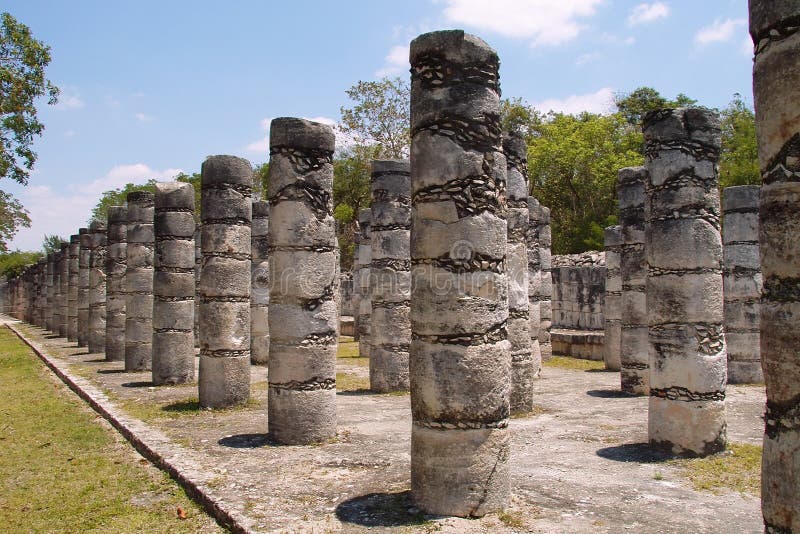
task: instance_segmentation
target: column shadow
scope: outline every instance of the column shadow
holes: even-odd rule
[[[222,446],[240,449],[252,449],[267,446],[273,446],[274,444],[268,437],[267,433],[254,433],[252,434],[241,434],[224,437],[218,440],[218,444]]]
[[[415,525],[420,525],[426,522],[426,515],[415,508],[409,491],[392,493],[372,493],[346,500],[339,504],[335,511],[337,518],[341,521],[367,527],[397,527]]]
[[[661,463],[676,457],[664,452],[653,449],[648,443],[630,443],[616,446],[597,449],[596,454],[600,457],[614,461],[623,462],[648,463]]]

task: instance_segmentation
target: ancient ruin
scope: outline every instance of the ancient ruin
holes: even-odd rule
[[[485,42],[460,30],[426,33],[411,42],[410,53],[412,78],[411,87],[412,287],[411,310],[412,341],[410,355],[412,424],[411,447],[411,494],[418,507],[428,513],[461,516],[479,516],[504,508],[510,499],[509,474],[510,439],[508,426],[511,360],[508,338],[508,281],[506,275],[507,242],[505,189],[506,161],[501,147],[498,56]]]
[[[253,202],[252,212],[251,249],[252,258],[251,291],[250,301],[251,305],[251,363],[258,365],[267,365],[269,358],[269,349],[270,339],[268,321],[269,291],[269,238],[268,234],[269,222],[269,203],[265,201]]]
[[[58,309],[58,335],[61,337],[67,337],[68,333],[68,311],[69,301],[68,299],[70,287],[69,271],[70,265],[70,244],[64,242],[60,248],[58,264],[59,278],[59,287],[57,303]],[[89,229],[82,229],[87,231]]]
[[[644,131],[647,174],[645,202],[645,255],[648,266],[646,286],[650,369],[650,389],[648,434],[651,445],[679,454],[704,456],[724,449],[726,444],[725,394],[727,360],[723,333],[722,272],[722,246],[720,232],[720,202],[718,188],[718,162],[721,139],[720,123],[716,114],[704,108],[680,108],[652,111],[645,116]]]
[[[191,184],[179,182],[156,183],[154,203],[154,262],[152,328],[152,380],[154,385],[177,384],[192,382],[195,374],[194,327],[195,285],[194,213],[195,203],[194,188]]]
[[[106,277],[105,270],[107,238],[105,224],[99,221],[92,221],[89,228],[89,287],[88,292],[89,306],[87,324],[87,345],[89,353],[105,353],[106,320]]]
[[[70,244],[68,250],[68,290],[67,299],[68,303],[67,310],[67,337],[69,341],[77,341],[78,337],[78,290],[80,275],[79,267],[80,245],[80,234],[75,234],[70,237]]]
[[[621,256],[623,241],[621,226],[605,227],[604,240],[606,271],[605,289],[603,313],[604,317],[604,362],[607,370],[620,371],[621,331],[622,280],[621,271]]]
[[[79,252],[78,263],[79,267],[77,297],[77,340],[78,346],[88,346],[89,324],[89,293],[90,279],[89,269],[92,241],[91,228],[81,228],[79,231]]]
[[[766,533],[800,532],[800,500],[797,495],[800,482],[800,418],[800,368],[798,362],[798,348],[800,344],[800,230],[800,98],[800,4],[790,1],[750,0],[750,31],[755,47],[753,82],[760,172],[763,183],[759,203],[759,240],[763,285],[760,314],[760,353],[767,395],[762,471],[762,508]]]
[[[125,278],[127,255],[127,208],[120,206],[111,206],[108,210],[108,222],[105,269],[106,275],[106,320],[105,347],[106,361],[125,361],[125,332],[126,310]]]
[[[205,408],[223,408],[246,403],[250,395],[250,306],[251,270],[252,170],[249,161],[233,156],[220,155],[207,157],[201,168],[202,265],[199,292],[200,363],[198,384],[200,405]]]
[[[619,170],[618,174],[617,191],[619,203],[622,239],[620,263],[622,295],[621,293],[620,378],[621,391],[634,395],[649,395],[650,368],[646,292],[647,266],[645,255],[645,184],[647,180],[647,171],[645,167],[631,167]]]
[[[762,282],[758,238],[758,214],[759,186],[740,186],[724,188],[722,198],[723,226],[722,230],[724,287],[724,325],[728,362],[728,383],[758,383],[763,382],[760,354],[760,303]]]
[[[372,162],[371,179],[371,254],[370,275],[371,283],[369,299],[371,304],[370,323],[370,333],[367,338],[370,345],[370,389],[376,392],[409,391],[409,349],[411,340],[410,313],[411,270],[410,251],[411,203],[410,165],[408,160],[377,160]]]
[[[359,354],[364,357],[370,357],[371,351],[370,335],[371,331],[371,314],[372,310],[371,299],[371,288],[372,278],[371,274],[372,248],[371,228],[372,220],[372,211],[368,207],[359,211],[358,217],[359,231],[356,248],[356,258],[354,262],[355,273],[354,278],[356,297],[353,311],[356,315],[355,320],[356,338],[359,342]]]
[[[138,191],[127,194],[126,257],[125,290],[126,308],[125,337],[125,371],[142,371],[151,369],[152,357],[152,338],[154,235],[153,225],[154,215],[154,194],[146,191]]]
[[[540,266],[542,275],[539,292],[540,300],[540,329],[539,336],[541,356],[543,361],[550,359],[552,355],[551,331],[553,315],[552,310],[552,296],[553,292],[552,273],[552,256],[551,252],[552,238],[550,219],[550,208],[540,205],[539,224]]]
[[[540,256],[539,231],[540,204],[534,197],[528,196],[527,203],[529,216],[527,231],[525,235],[528,273],[528,304],[529,326],[531,356],[534,362],[538,362],[541,369],[542,358],[539,340],[541,326],[540,305],[540,292],[542,276]]]

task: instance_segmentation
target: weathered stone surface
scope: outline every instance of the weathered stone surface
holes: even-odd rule
[[[604,241],[605,249],[606,273],[605,293],[603,314],[604,318],[604,362],[607,370],[620,371],[621,332],[622,316],[622,286],[621,263],[622,247],[624,243],[621,226],[613,226],[605,229]]]
[[[65,243],[60,246],[60,253],[58,266],[59,274],[59,296],[57,304],[59,310],[58,319],[58,334],[62,337],[67,337],[69,324],[68,314],[69,310],[69,269],[70,263],[69,254],[70,244]]]
[[[46,278],[47,306],[47,310],[45,320],[45,328],[51,332],[55,332],[54,319],[55,289],[54,284],[55,258],[55,252],[49,252],[47,255]],[[4,314],[9,312],[5,307],[8,301],[4,297],[3,302],[4,307],[2,310]]]
[[[370,343],[370,389],[377,392],[407,391],[409,387],[409,348],[411,340],[410,313],[410,292],[411,268],[410,245],[411,204],[410,167],[408,160],[377,160],[372,162],[371,247],[370,283],[368,301],[372,304],[369,319],[370,330],[366,340]]]
[[[336,242],[332,199],[334,134],[328,126],[301,119],[281,118],[272,121],[270,132],[270,176],[268,188],[270,219],[268,231],[270,288],[269,313],[269,343],[268,428],[272,439],[283,444],[307,444],[331,439],[336,433],[335,357],[338,340],[338,247]]]
[[[578,254],[553,256],[551,273],[552,283],[552,327],[557,329],[578,330],[603,330],[607,272],[605,252],[590,251]],[[604,356],[599,353],[599,360]]]
[[[355,317],[355,326],[359,343],[359,354],[363,357],[371,357],[371,314],[372,310],[371,297],[371,290],[372,278],[371,274],[372,252],[372,240],[371,236],[372,212],[368,207],[360,211],[358,215],[359,229],[356,246],[356,258],[354,262],[356,296],[355,301],[358,306],[354,309]]]
[[[194,213],[195,203],[194,188],[191,184],[179,182],[156,183],[154,206],[154,265],[152,327],[152,382],[156,385],[188,383],[194,381],[194,312],[195,282]]]
[[[622,290],[620,308],[621,327],[620,336],[620,370],[621,390],[626,393],[637,395],[649,395],[650,358],[649,354],[646,287],[647,271],[647,264],[645,256],[645,185],[647,181],[647,169],[643,167],[621,168],[618,173],[617,191],[620,209],[620,221],[622,240],[620,255],[620,273]]]
[[[531,353],[533,358],[542,361],[542,357],[539,339],[541,323],[540,306],[540,292],[542,277],[540,256],[539,233],[540,204],[535,198],[528,196],[527,201],[529,215],[528,222],[528,228],[525,236],[526,244],[528,275],[528,301],[529,331],[531,342]]]
[[[104,223],[93,220],[90,226],[89,267],[89,304],[87,344],[89,353],[105,353],[106,322],[106,276],[105,269],[107,250],[107,242],[106,227]]]
[[[755,47],[753,79],[760,170],[762,181],[759,204],[759,241],[763,282],[760,316],[760,353],[767,394],[767,402],[762,471],[762,510],[766,532],[800,532],[800,500],[797,493],[800,479],[800,428],[798,424],[800,409],[800,359],[797,354],[800,340],[800,217],[800,75],[800,3],[788,0],[750,0],[750,31]]]
[[[673,453],[700,456],[718,452],[726,447],[725,393],[727,360],[723,330],[722,281],[722,244],[720,234],[720,207],[718,187],[718,162],[721,139],[719,120],[715,112],[702,108],[681,108],[652,111],[645,116],[644,129],[647,176],[645,206],[645,254],[648,266],[646,286],[648,331],[650,360],[650,391],[648,432],[651,445],[666,449]]]
[[[722,198],[723,218],[723,231],[722,236],[724,251],[723,271],[724,275],[724,321],[728,362],[728,383],[758,383],[763,381],[760,354],[760,303],[762,280],[760,266],[758,238],[758,216],[759,186],[725,187]]]
[[[125,361],[125,326],[126,314],[125,277],[127,253],[127,208],[122,206],[111,206],[108,211],[107,249],[105,266],[106,274],[106,320],[105,347],[106,361]]]
[[[126,254],[125,293],[126,316],[125,329],[125,371],[143,371],[152,369],[152,326],[153,292],[154,238],[153,222],[154,218],[154,194],[149,192],[131,192],[127,195]]]
[[[199,224],[198,224],[194,234],[195,252],[195,265],[194,269],[195,279],[195,294],[194,317],[194,347],[199,349],[199,288],[202,265],[201,229]]]
[[[541,205],[539,220],[540,265],[542,274],[540,288],[540,330],[539,337],[542,360],[549,360],[552,356],[552,347],[550,339],[550,330],[552,326],[553,315],[552,310],[553,281],[552,274],[552,260],[551,249],[552,243],[550,219],[550,208]]]
[[[77,297],[77,344],[81,347],[88,346],[89,324],[89,291],[90,279],[89,268],[90,261],[92,236],[90,228],[81,228],[79,231],[79,252],[78,263],[79,267]]]
[[[508,468],[509,446],[508,427],[511,360],[508,332],[508,281],[506,273],[507,236],[505,191],[506,185],[506,159],[502,152],[499,118],[498,55],[485,42],[462,31],[442,31],[422,35],[411,42],[412,85],[411,90],[412,284],[411,317],[412,338],[410,355],[412,419],[411,474],[412,498],[422,510],[436,515],[479,516],[504,508],[510,493]]]
[[[250,292],[252,199],[252,167],[248,161],[234,156],[219,155],[206,158],[201,169],[202,264],[199,286],[199,323],[200,337],[199,400],[203,408],[223,408],[246,403],[250,396]]]
[[[265,201],[258,201],[253,203],[253,209],[251,248],[252,257],[251,276],[251,363],[258,365],[268,365],[270,339],[268,319],[269,293],[269,238],[268,234],[269,224],[269,203]]]

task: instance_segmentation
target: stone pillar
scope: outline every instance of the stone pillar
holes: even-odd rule
[[[253,202],[251,247],[252,259],[251,280],[252,278],[251,299],[251,363],[257,365],[267,365],[269,358],[269,348],[270,340],[268,320],[269,290],[269,267],[268,263],[269,241],[268,231],[269,225],[269,203],[265,201]]]
[[[645,252],[648,268],[646,287],[650,363],[649,440],[652,446],[666,449],[675,454],[701,456],[724,450],[726,442],[725,393],[727,363],[723,327],[722,246],[720,232],[720,202],[718,188],[718,164],[721,136],[719,117],[710,110],[702,108],[682,108],[652,111],[646,115],[643,124],[647,173],[645,208]]]
[[[79,231],[80,235],[79,240],[79,269],[77,303],[77,342],[79,347],[88,346],[88,334],[89,330],[88,326],[89,314],[89,268],[91,241],[91,236],[89,228],[81,228]]]
[[[105,353],[106,316],[106,282],[105,267],[107,238],[105,224],[99,221],[92,221],[90,229],[89,288],[89,307],[87,345],[90,353]]]
[[[550,208],[541,205],[540,212],[540,228],[539,233],[541,274],[540,295],[540,330],[539,337],[542,360],[549,360],[552,356],[552,346],[550,338],[550,333],[552,322],[552,301],[553,289],[552,266],[552,257],[551,253],[552,239],[550,219]]]
[[[527,145],[524,137],[508,133],[503,140],[503,148],[507,162],[507,263],[509,314],[507,327],[512,361],[511,376],[510,408],[512,414],[523,414],[533,411],[533,381],[539,376],[541,368],[541,354],[532,354],[531,346],[528,292],[529,288],[528,258],[526,239],[529,224],[527,158]]]
[[[542,358],[539,339],[541,326],[540,303],[540,293],[542,277],[541,266],[539,236],[539,223],[541,207],[535,197],[527,196],[528,214],[528,225],[525,237],[526,245],[528,276],[528,299],[529,331],[531,342],[531,352],[534,362],[538,361],[540,370]]]
[[[70,242],[68,250],[68,293],[67,297],[68,303],[67,319],[68,325],[68,341],[78,341],[78,314],[79,270],[80,240],[80,234],[75,234],[70,236]]]
[[[359,294],[358,303],[358,308],[353,311],[357,314],[355,323],[358,333],[359,351],[360,357],[370,357],[371,351],[371,342],[370,338],[371,328],[371,312],[372,308],[371,301],[371,256],[372,250],[371,237],[372,214],[370,208],[361,209],[358,215],[359,223],[359,239],[357,247],[357,278],[356,283]]]
[[[332,209],[332,199],[334,135],[330,127],[317,123],[291,117],[272,120],[270,134],[270,174],[268,190],[271,218],[269,229],[270,251],[270,299],[269,322],[270,338],[268,408],[269,435],[281,444],[300,444],[323,441],[334,436],[336,431],[335,361],[338,342],[338,253]]]
[[[747,186],[729,187],[723,190],[722,205],[723,209],[724,285],[724,304],[725,334],[728,362],[728,383],[763,383],[760,353],[760,302],[762,282],[758,238],[758,216],[759,186]]]
[[[125,371],[144,371],[151,370],[152,360],[152,335],[154,240],[154,194],[146,191],[136,191],[127,194],[126,256],[125,291],[126,306],[125,339]]]
[[[67,243],[61,243],[58,267],[60,275],[59,280],[60,284],[58,301],[59,313],[58,333],[60,337],[68,337],[68,302],[69,280],[69,249],[70,245]]]
[[[113,206],[108,208],[108,226],[106,264],[106,313],[105,352],[107,361],[125,361],[125,332],[126,310],[125,278],[127,255],[127,207]]]
[[[199,321],[200,335],[199,400],[203,408],[223,408],[247,403],[250,393],[250,293],[252,193],[252,168],[248,161],[237,157],[221,155],[208,157],[202,165],[201,203],[202,231],[202,267],[200,285]]]
[[[47,254],[46,281],[47,300],[46,325],[46,329],[52,332],[56,331],[55,330],[54,316],[55,298],[54,276],[55,270],[55,252],[51,252]]]
[[[621,226],[613,226],[605,228],[604,241],[606,272],[604,303],[603,311],[604,323],[604,362],[606,370],[620,371],[621,331],[621,308],[622,290],[621,267],[621,251],[623,242]]]
[[[621,391],[634,395],[648,395],[650,367],[647,316],[646,290],[647,265],[645,255],[645,218],[644,211],[647,171],[644,166],[619,169],[617,188],[620,210],[620,223],[623,243],[621,249],[621,281],[622,285],[620,351]]]
[[[195,377],[194,324],[195,265],[194,234],[195,226],[194,217],[195,199],[194,188],[191,184],[179,182],[156,183],[155,199],[154,230],[155,243],[153,289],[152,331],[152,380],[154,385],[191,383]]]
[[[197,222],[194,236],[195,250],[195,266],[194,270],[195,278],[195,294],[194,317],[194,346],[199,349],[200,345],[199,338],[199,287],[202,267],[201,226]]]
[[[35,325],[41,328],[45,328],[46,300],[46,258],[40,258],[35,266],[36,288],[36,300]]]
[[[61,312],[61,252],[57,250],[54,254],[53,293],[53,333],[59,336],[59,331],[61,320],[60,316]],[[19,315],[22,278],[20,276],[15,279],[14,296],[14,317],[20,319]]]
[[[762,368],[766,385],[767,400],[762,468],[762,509],[766,533],[800,532],[800,416],[800,291],[800,151],[800,34],[797,21],[800,17],[800,3],[787,0],[750,0],[750,32],[755,44],[754,81],[754,96],[760,170],[762,181],[759,204],[759,239],[763,285],[760,314],[760,339]]]
[[[503,508],[509,501],[509,403],[511,376],[510,345],[507,338],[508,306],[506,200],[506,160],[501,147],[498,56],[485,42],[460,30],[426,33],[410,43],[411,81],[412,282],[412,340],[410,356],[412,425],[411,446],[411,492],[416,505],[429,514],[477,517]]]
[[[410,165],[408,160],[377,160],[372,162],[371,247],[370,275],[372,282],[368,299],[371,303],[370,324],[370,389],[377,392],[409,391],[409,348],[411,340],[410,314],[410,289],[411,271],[410,248],[411,204]]]

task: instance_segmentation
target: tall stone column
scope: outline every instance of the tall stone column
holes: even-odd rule
[[[359,225],[359,238],[357,252],[358,267],[356,284],[360,296],[358,300],[358,308],[353,312],[357,314],[355,325],[358,330],[359,351],[360,357],[371,357],[371,313],[372,309],[371,300],[371,261],[372,255],[371,235],[372,213],[370,208],[361,209],[358,215]]]
[[[194,236],[195,250],[195,267],[194,271],[195,277],[195,294],[194,317],[194,347],[199,349],[200,345],[199,336],[199,297],[200,293],[199,289],[201,272],[202,268],[201,227],[197,222]]]
[[[370,389],[377,392],[409,391],[409,348],[411,340],[410,313],[410,289],[411,271],[410,248],[411,204],[410,165],[408,160],[376,160],[372,162],[371,185],[372,200],[371,235],[371,263],[370,267],[372,283],[369,301],[371,302],[370,325]]]
[[[36,301],[35,324],[41,328],[45,328],[46,296],[46,258],[40,258],[35,266],[36,292]]]
[[[63,243],[60,248],[60,253],[58,267],[60,275],[59,280],[60,284],[58,301],[59,313],[58,333],[60,337],[68,337],[68,302],[69,280],[69,249],[70,245],[67,243]]]
[[[318,123],[292,118],[279,118],[272,121],[270,133],[270,176],[268,189],[271,217],[269,228],[270,252],[270,296],[269,323],[270,337],[268,408],[269,435],[280,444],[300,444],[323,441],[334,436],[336,431],[335,361],[338,342],[338,255],[332,199],[334,135],[330,127]]]
[[[800,260],[800,120],[800,13],[800,3],[788,0],[750,0],[750,33],[755,44],[755,58],[753,74],[754,96],[760,170],[762,181],[759,204],[759,239],[763,285],[760,315],[760,335],[761,359],[767,395],[762,471],[762,509],[766,533],[800,532],[800,415]]]
[[[152,331],[152,380],[154,385],[192,383],[195,374],[194,347],[194,297],[195,291],[194,268],[194,217],[195,199],[194,188],[191,184],[179,182],[156,183],[155,199],[154,230],[155,243],[153,289]]]
[[[251,262],[252,180],[253,172],[249,161],[237,157],[220,155],[207,158],[201,168],[202,266],[200,285],[200,344],[199,397],[200,405],[205,408],[223,408],[247,403],[250,395],[250,316]]]
[[[502,509],[509,501],[509,401],[511,377],[511,358],[508,338],[508,282],[506,274],[507,235],[505,190],[506,162],[501,145],[498,56],[485,42],[460,30],[427,33],[413,40],[410,47],[411,71],[412,296],[411,303],[412,339],[410,358],[412,425],[411,448],[411,491],[418,508],[436,515],[479,516]]]
[[[645,254],[645,216],[644,211],[647,171],[645,167],[630,167],[619,170],[617,188],[620,210],[620,223],[623,243],[621,247],[621,280],[622,284],[620,352],[621,391],[634,395],[649,395],[650,362],[647,319],[646,287],[647,269]]]
[[[80,234],[75,234],[70,236],[70,242],[68,250],[68,293],[67,297],[68,303],[67,319],[68,325],[68,341],[78,341],[78,309],[79,277]]]
[[[512,361],[511,376],[510,408],[512,414],[530,413],[533,409],[533,381],[539,376],[541,368],[541,354],[533,355],[531,345],[528,292],[529,288],[528,258],[526,239],[529,224],[527,158],[527,143],[521,135],[507,134],[503,140],[503,148],[507,162],[507,266],[509,313],[507,327]]]
[[[127,204],[125,296],[126,302],[125,343],[125,371],[146,371],[152,369],[152,333],[154,242],[154,194],[146,191],[135,191],[128,194],[126,198]]]
[[[762,282],[758,237],[758,207],[760,186],[748,186],[728,187],[723,190],[722,204],[723,212],[723,228],[722,237],[724,249],[724,324],[728,361],[728,383],[763,383],[760,353],[760,302]]]
[[[653,111],[645,116],[643,126],[647,174],[645,206],[645,251],[648,267],[646,286],[650,367],[650,391],[648,428],[651,445],[679,454],[700,456],[718,452],[726,447],[725,393],[727,362],[723,329],[722,246],[720,232],[720,202],[718,189],[718,162],[721,139],[719,118],[713,111],[702,108],[682,108]]]
[[[125,361],[125,331],[126,309],[125,277],[127,257],[127,208],[122,206],[113,206],[108,208],[108,226],[106,264],[106,313],[105,352],[107,361]]]
[[[621,309],[622,289],[621,266],[621,251],[623,243],[622,231],[620,226],[605,227],[604,238],[606,273],[604,303],[603,311],[604,325],[604,358],[605,368],[612,371],[620,371],[621,331]]]
[[[46,329],[52,332],[55,332],[54,317],[55,291],[54,283],[55,261],[55,252],[51,252],[47,254],[46,280],[47,288],[47,304],[46,325]]]
[[[57,250],[54,254],[54,264],[53,287],[54,294],[53,301],[53,334],[60,335],[59,331],[61,320],[60,316],[61,312],[61,252]],[[21,300],[22,280],[21,276],[15,279],[14,308],[14,317],[20,320],[19,313]]]
[[[269,358],[269,348],[270,340],[268,320],[269,290],[269,267],[268,263],[269,251],[269,238],[268,234],[269,222],[269,203],[265,201],[253,202],[253,211],[251,245],[252,260],[251,277],[252,281],[251,296],[251,363],[258,365],[267,365]]]
[[[89,228],[81,228],[79,231],[79,269],[77,303],[77,342],[79,347],[88,346],[88,336],[89,330],[88,326],[89,316],[89,265],[91,249],[91,236]]]
[[[539,238],[539,223],[541,206],[535,197],[527,196],[528,214],[528,224],[525,237],[526,245],[528,276],[528,299],[529,331],[531,342],[531,352],[534,362],[538,361],[540,371],[542,358],[539,339],[541,326],[540,303],[540,294],[542,277]]]
[[[550,220],[550,208],[541,205],[540,212],[540,227],[539,231],[541,275],[540,294],[540,331],[539,336],[542,359],[546,361],[552,357],[552,347],[550,333],[552,322],[552,297],[553,293],[552,260],[551,248],[552,244],[552,236]]]
[[[87,344],[90,353],[105,353],[106,316],[106,281],[105,268],[107,237],[105,224],[99,221],[92,221],[90,228],[89,289],[89,308]]]

